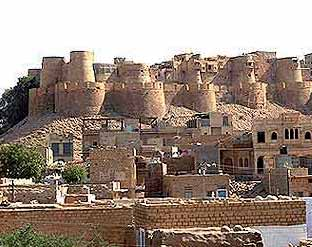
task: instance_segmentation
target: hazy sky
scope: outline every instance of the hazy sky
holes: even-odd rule
[[[42,56],[68,56],[70,50],[91,50],[95,52],[97,62],[111,62],[114,56],[123,56],[136,61],[151,63],[169,59],[173,54],[192,50],[209,56],[218,54],[235,55],[254,50],[276,50],[279,56],[299,56],[312,51],[312,0],[306,0],[190,0],[19,0],[2,0],[0,4],[0,43],[1,47],[0,70],[0,88],[6,88],[14,85],[16,78],[26,73],[27,68],[40,67]]]

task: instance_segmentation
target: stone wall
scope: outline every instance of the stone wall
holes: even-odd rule
[[[109,184],[83,184],[79,185],[63,185],[68,188],[67,190],[67,194],[86,194],[89,192],[92,194],[94,194],[96,199],[98,200],[105,199],[113,199],[114,197],[112,189],[112,186]]]
[[[56,201],[56,187],[52,185],[41,185],[35,184],[33,185],[18,185],[14,186],[14,198],[12,198],[12,186],[0,186],[0,190],[3,194],[3,196],[8,198],[8,200],[12,202],[12,201],[26,203],[26,204],[31,202],[35,200],[39,203],[46,204],[54,204]]]
[[[29,103],[28,101],[29,116],[34,116],[50,112],[50,113],[55,111],[55,90],[54,85],[53,85],[46,88],[33,88],[29,90]]]
[[[90,167],[90,181],[93,183],[99,183],[120,182],[120,187],[124,189],[128,189],[133,192],[135,188],[136,184],[136,171],[134,158],[133,154],[133,150],[129,150],[125,148],[98,148],[100,149],[95,149],[91,152],[89,157],[91,162]]]
[[[243,226],[271,226],[278,225],[283,226],[305,224],[306,216],[306,209],[305,202],[301,200],[296,200],[284,201],[280,200],[272,201],[231,201],[227,200],[225,201],[189,201],[165,203],[158,202],[149,203],[149,202],[137,204],[135,208],[134,215],[137,226],[147,229],[189,228],[200,227],[220,227],[224,225],[233,226],[239,224]]]
[[[85,239],[92,239],[98,234],[103,239],[111,243],[120,244],[122,247],[126,241],[125,236],[128,225],[132,224],[132,209],[125,207],[106,207],[84,208],[79,207],[77,208],[53,208],[17,209],[0,209],[0,215],[1,219],[0,226],[0,232],[2,233],[11,231],[26,224],[30,224],[38,231],[47,234],[53,234],[76,237],[82,237]]]
[[[221,247],[228,246],[235,247],[248,246],[252,246],[263,247],[264,245],[261,235],[261,233],[255,230],[247,228],[243,228],[238,226],[231,229],[227,227],[219,228],[208,228],[200,229],[202,228],[184,229],[164,229],[152,231],[149,231],[146,237],[146,242],[147,246],[155,247],[162,246],[181,247],[179,246],[190,247]]]

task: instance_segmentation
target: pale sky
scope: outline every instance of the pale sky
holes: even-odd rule
[[[189,51],[198,52],[210,57],[217,54],[233,56],[246,52],[257,50],[277,51],[279,57],[288,56],[301,56],[306,53],[312,52],[312,0],[306,0],[190,0],[19,0],[0,0],[0,43],[1,47],[0,68],[0,88],[7,88],[14,85],[17,77],[26,74],[28,68],[40,67],[42,56],[64,56],[68,58],[70,50],[91,50],[95,52],[96,62],[112,62],[113,57],[122,56],[135,61],[150,63],[159,62],[170,58],[175,54]]]

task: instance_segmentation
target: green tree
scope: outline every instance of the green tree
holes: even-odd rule
[[[33,178],[38,179],[42,176],[45,169],[45,161],[43,157],[38,150],[19,144],[4,144],[0,146],[0,153],[1,175],[10,178]]]
[[[82,183],[86,181],[87,177],[87,171],[85,167],[81,165],[77,164],[73,164],[66,167],[65,168],[62,174],[62,176],[67,183],[76,184]]]
[[[28,109],[29,89],[39,87],[39,77],[22,77],[18,79],[17,84],[13,87],[9,89],[5,90],[1,97],[0,102],[0,134],[2,134],[25,118],[28,114]]]

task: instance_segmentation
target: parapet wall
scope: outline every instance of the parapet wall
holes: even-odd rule
[[[159,202],[149,203],[140,203],[136,205],[134,213],[135,221],[137,227],[141,227],[147,229],[157,229],[207,227],[220,227],[224,225],[233,226],[238,224],[244,226],[272,226],[276,225],[283,226],[305,224],[306,210],[305,202],[302,200],[294,200],[286,201],[282,200],[272,201],[225,201],[189,201],[191,202],[183,201],[179,203],[163,203]]]
[[[47,234],[52,234],[76,237],[82,237],[86,239],[91,239],[98,234],[103,239],[112,243],[123,246],[126,240],[126,233],[128,225],[132,224],[132,209],[127,207],[106,207],[84,208],[79,207],[77,208],[52,208],[14,209],[0,209],[0,218],[1,216],[0,229],[1,233],[12,231],[17,228],[30,223],[37,231]]]
[[[134,231],[129,235],[129,225],[147,230],[156,229],[171,229],[219,227],[225,225],[232,226],[236,225],[249,226],[283,226],[305,224],[306,215],[305,202],[302,200],[294,200],[258,201],[251,200],[247,201],[213,201],[169,199],[162,199],[146,200],[138,202],[134,205],[129,202],[129,206],[120,206],[117,202],[112,202],[114,206],[72,207],[61,208],[61,206],[51,205],[40,205],[22,208],[0,208],[0,233],[12,231],[26,224],[32,224],[37,231],[47,234],[53,234],[69,236],[80,236],[87,240],[91,239],[96,235],[100,236],[103,240],[122,246],[131,246],[126,244],[128,238],[134,237]]]

